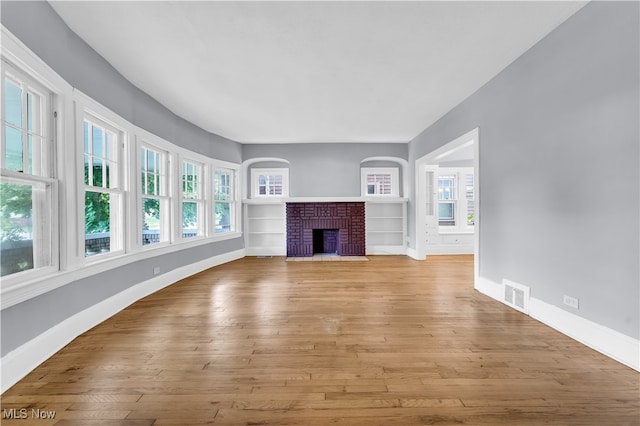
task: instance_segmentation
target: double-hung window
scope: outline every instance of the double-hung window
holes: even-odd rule
[[[457,175],[453,174],[448,175],[440,175],[438,178],[438,200],[439,206],[438,210],[439,214],[438,218],[440,226],[456,226],[457,190]]]
[[[235,220],[235,170],[220,168],[215,168],[214,175],[214,233],[221,233],[234,231],[236,227]]]
[[[168,179],[167,153],[154,147],[143,145],[140,149],[140,174],[142,218],[142,241],[143,246],[169,241],[170,218],[169,213]]]
[[[475,197],[474,172],[472,168],[466,168],[441,168],[438,177],[438,220],[439,226],[444,227],[453,232],[467,231],[471,231],[475,224],[475,206],[474,201]]]
[[[182,227],[182,238],[189,238],[203,235],[204,221],[203,174],[203,165],[198,163],[185,160],[186,161],[182,161],[181,174],[181,186]]]
[[[84,196],[85,258],[108,253],[112,253],[124,250],[124,226],[123,191],[122,162],[124,133],[96,117],[86,113],[83,122],[84,156]]]
[[[53,129],[52,95],[50,91],[26,74],[2,60],[2,122],[0,152],[0,239],[1,277],[18,273],[36,274],[40,271],[48,271],[57,264],[56,234],[57,230],[57,182],[54,178],[53,167]]]

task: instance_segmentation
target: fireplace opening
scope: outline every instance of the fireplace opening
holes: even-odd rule
[[[339,240],[339,229],[313,229],[313,254],[338,254]]]

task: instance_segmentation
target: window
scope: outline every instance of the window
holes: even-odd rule
[[[475,193],[473,168],[448,168],[440,168],[437,180],[438,184],[437,190],[438,206],[438,220],[439,226],[444,227],[455,232],[470,230],[475,224],[475,208],[474,201]]]
[[[362,196],[399,196],[398,168],[362,168],[361,172]]]
[[[456,226],[456,202],[457,198],[456,189],[456,175],[442,175],[438,177],[438,209],[439,215],[438,217],[440,226]]]
[[[168,183],[167,168],[167,153],[150,147],[143,146],[140,150],[141,184],[142,230],[142,245],[149,245],[169,240],[169,200],[167,188]]]
[[[235,195],[234,191],[235,183],[235,171],[227,169],[216,168],[214,174],[214,219],[215,233],[229,232],[235,230]]]
[[[253,195],[256,197],[287,197],[289,194],[288,190],[289,178],[289,170],[285,168],[280,169],[252,169],[251,173],[253,186]]]
[[[465,192],[467,204],[467,226],[475,226],[475,207],[474,200],[475,196],[474,183],[474,173],[466,173],[465,176],[466,190]]]
[[[56,264],[57,250],[55,239],[57,228],[57,182],[53,177],[50,156],[54,153],[51,126],[53,115],[51,108],[52,93],[26,74],[14,68],[2,60],[2,125],[0,151],[0,240],[1,276],[39,271]]]
[[[202,165],[188,161],[183,161],[181,178],[182,188],[182,238],[189,238],[202,235],[204,206],[202,182]]]
[[[90,257],[102,254],[124,250],[123,194],[120,161],[122,141],[123,137],[121,132],[93,116],[86,115],[83,122],[84,146],[84,190],[85,250],[85,257]]]

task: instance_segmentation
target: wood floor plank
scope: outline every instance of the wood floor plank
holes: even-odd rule
[[[124,426],[197,425],[380,425],[399,426],[433,424],[448,425],[640,425],[640,374],[473,290],[473,256],[433,256],[423,263],[403,256],[370,256],[370,262],[287,262],[282,258],[246,258],[199,273],[142,299],[70,343],[2,395],[3,425],[120,425]],[[54,419],[8,419],[8,414],[24,408],[56,411]]]

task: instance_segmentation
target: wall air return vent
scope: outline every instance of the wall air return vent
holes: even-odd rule
[[[503,279],[502,283],[503,285],[503,303],[504,303],[513,308],[528,315],[529,313],[529,308],[530,288],[521,284],[516,283],[509,280]]]

